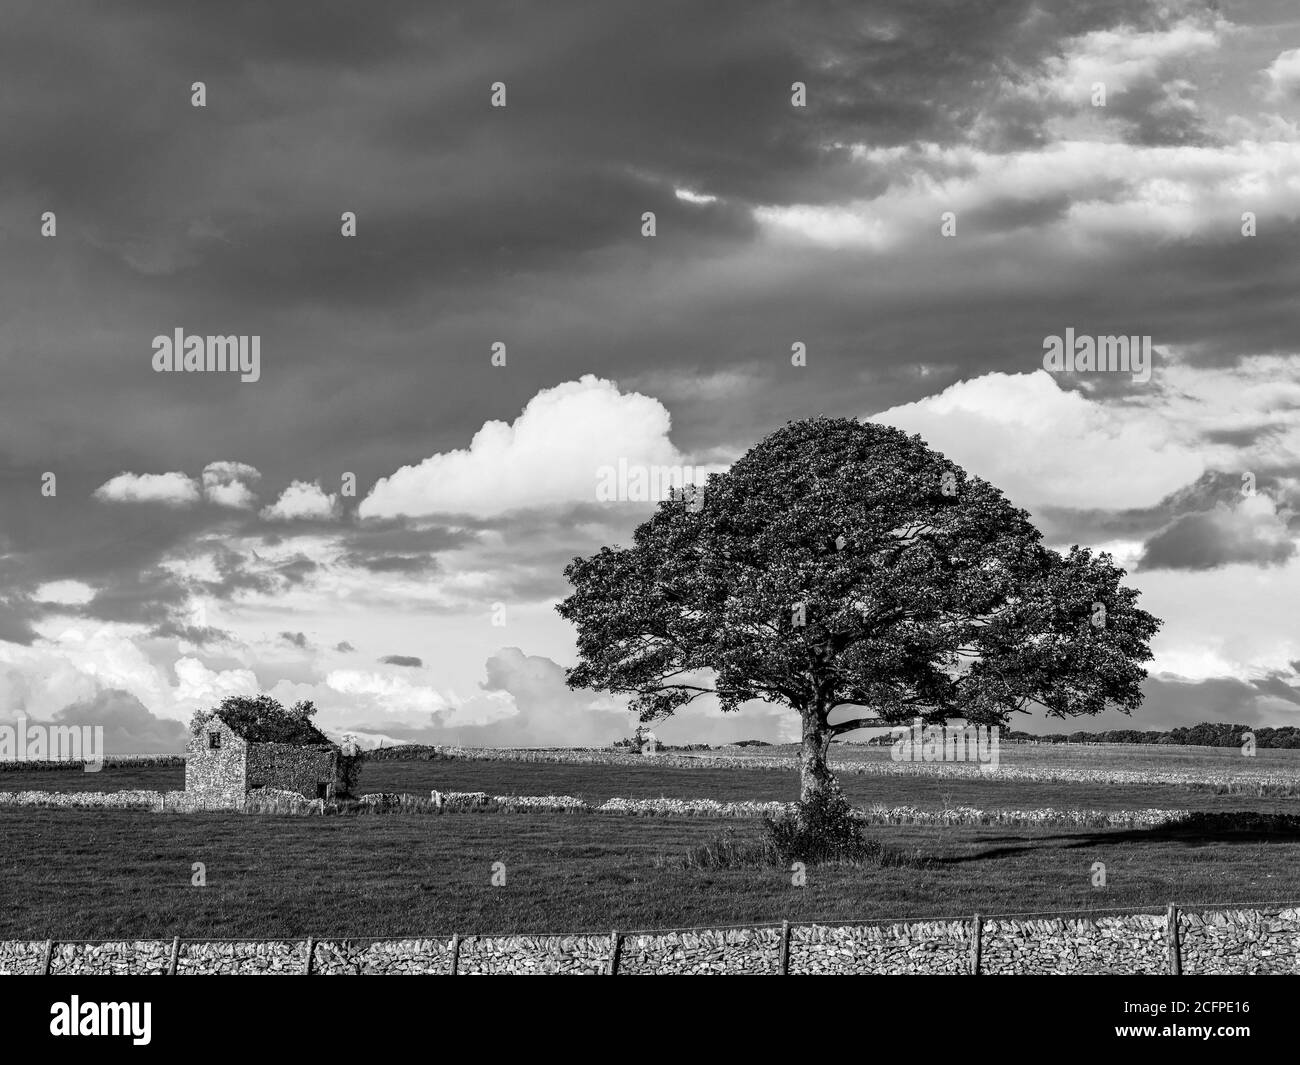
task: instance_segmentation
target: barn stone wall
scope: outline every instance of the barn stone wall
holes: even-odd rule
[[[308,799],[317,799],[319,782],[327,785],[326,799],[333,799],[337,786],[337,750],[332,747],[305,747],[276,743],[253,743],[248,746],[246,784],[247,789],[264,787],[298,792]]]
[[[188,743],[185,770],[185,791],[204,804],[236,807],[243,803],[246,790],[246,759],[248,744],[218,717],[206,723],[202,732]],[[209,749],[209,736],[210,732],[220,732],[222,737],[220,750]]]

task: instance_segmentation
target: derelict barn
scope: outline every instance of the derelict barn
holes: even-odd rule
[[[342,791],[340,749],[308,721],[245,724],[241,722],[230,723],[219,716],[213,716],[187,746],[185,791],[205,805],[241,806],[249,790],[263,787],[295,792],[309,799],[333,799]]]

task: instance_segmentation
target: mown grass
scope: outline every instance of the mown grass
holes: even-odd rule
[[[706,819],[646,819],[599,815],[468,813],[441,817],[267,818],[228,814],[173,815],[139,812],[0,809],[0,938],[395,936],[421,934],[634,929],[789,921],[840,921],[1103,908],[1158,909],[1171,900],[1189,904],[1300,899],[1300,830],[1283,825],[1214,821],[1142,831],[883,827],[870,831],[894,852],[925,855],[924,866],[809,867],[806,886],[796,887],[783,869],[688,869],[681,860],[688,850],[746,826]],[[1107,888],[1092,888],[1093,863],[1106,863]],[[190,885],[196,861],[206,866],[206,887]],[[496,861],[506,865],[505,887],[490,884]]]
[[[759,822],[551,813],[460,813],[443,816],[290,817],[0,808],[0,938],[355,936],[627,929],[797,921],[842,921],[1101,908],[1158,909],[1170,900],[1190,904],[1300,900],[1300,827],[1278,816],[1300,813],[1297,799],[1264,794],[1244,780],[1231,787],[1012,781],[996,777],[844,776],[841,783],[850,802],[931,809],[965,805],[989,810],[1045,807],[1097,809],[1187,808],[1206,815],[1190,824],[1144,830],[883,826],[868,830],[885,853],[904,860],[808,868],[806,886],[794,887],[788,869],[733,860],[754,851]],[[615,796],[789,801],[798,791],[795,772],[671,768],[653,763],[613,766],[454,760],[368,763],[360,775],[362,792],[484,791],[492,795],[570,794],[597,804]],[[82,772],[0,772],[0,790],[180,790],[184,781],[181,767],[138,767]],[[1074,748],[1034,753],[1080,765],[1236,763],[1232,753]],[[1259,752],[1284,772],[1294,752]],[[1106,864],[1107,888],[1092,887],[1093,863]],[[206,865],[207,886],[191,887],[192,865]],[[506,864],[507,884],[490,885],[495,862]],[[724,856],[719,839],[738,849]]]

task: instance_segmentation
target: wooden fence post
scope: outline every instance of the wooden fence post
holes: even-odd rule
[[[461,942],[461,936],[457,933],[453,935],[451,946],[450,970],[449,975],[457,975],[459,957]]]
[[[303,975],[312,975],[314,956],[314,938],[309,936],[306,941],[305,946],[305,962]]]
[[[970,975],[980,975],[982,958],[982,930],[983,924],[981,915],[977,913],[972,916],[972,938],[970,956]]]
[[[46,941],[41,967],[41,975],[50,975],[52,966],[52,958],[54,941],[51,939]]]
[[[617,975],[622,937],[618,931],[612,931],[610,939],[610,955],[607,970],[607,975]]]
[[[1168,954],[1169,975],[1182,975],[1181,960],[1181,949],[1178,925],[1178,907],[1172,902],[1168,905],[1166,937]]]
[[[167,975],[176,975],[178,964],[178,960],[180,941],[180,937],[176,936],[173,941],[167,973]]]
[[[779,975],[789,975],[790,922],[786,919],[782,924],[779,960]]]

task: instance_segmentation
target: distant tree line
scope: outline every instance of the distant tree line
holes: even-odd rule
[[[1236,724],[1206,722],[1192,726],[1176,728],[1169,731],[1112,730],[1097,732],[1075,732],[1067,734],[1035,735],[1017,731],[1006,732],[1003,738],[1009,742],[1024,741],[1047,743],[1088,743],[1181,745],[1219,747],[1241,747],[1246,733],[1254,734],[1256,748],[1300,748],[1300,727],[1288,726],[1277,728]]]

